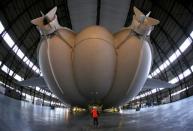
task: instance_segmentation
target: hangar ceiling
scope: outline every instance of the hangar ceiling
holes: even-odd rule
[[[151,40],[154,51],[154,58],[152,67],[150,77],[158,78],[169,82],[178,84],[182,87],[191,85],[193,76],[193,43],[192,45],[193,37],[193,1],[184,2],[183,0],[121,0],[117,1],[107,0],[86,0],[82,1],[72,0],[32,0],[28,1],[22,0],[3,0],[0,5],[0,42],[1,40],[0,49],[0,81],[8,83],[41,75],[38,64],[36,51],[40,37],[36,27],[30,23],[30,20],[40,16],[40,11],[46,13],[55,6],[58,6],[57,14],[59,22],[61,25],[72,29],[78,32],[85,27],[89,25],[100,25],[104,26],[112,32],[116,32],[123,27],[127,27],[131,23],[133,12],[133,6],[135,6],[145,13],[152,12],[150,16],[160,20],[160,24],[156,26],[151,35]]]

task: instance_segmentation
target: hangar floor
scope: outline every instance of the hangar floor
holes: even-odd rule
[[[186,99],[169,104],[155,107],[151,107],[146,109],[142,109],[142,110],[138,112],[132,111],[125,111],[121,113],[113,114],[102,114],[100,118],[100,124],[98,128],[93,128],[91,119],[88,114],[78,114],[70,115],[67,110],[63,109],[58,109],[52,110],[48,107],[36,106],[26,102],[21,102],[7,97],[0,94],[0,131],[63,131],[67,130],[78,131],[93,131],[97,130],[101,131],[105,130],[106,131],[163,131],[192,131],[193,129],[192,123],[193,119],[193,96]]]

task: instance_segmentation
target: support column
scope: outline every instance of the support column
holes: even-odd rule
[[[20,100],[22,100],[23,87],[20,87]]]
[[[43,97],[43,101],[42,106],[44,106],[45,95],[45,91],[44,90]]]
[[[172,102],[171,91],[171,89],[169,89],[169,91],[170,103]]]
[[[34,104],[35,99],[36,87],[35,87],[33,95],[33,99],[32,103]]]

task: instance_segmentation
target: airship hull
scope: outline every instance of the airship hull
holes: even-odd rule
[[[125,103],[132,99],[132,98],[138,94],[143,87],[147,78],[148,74],[150,70],[152,59],[152,55],[150,47],[148,42],[140,37],[138,36],[129,29],[124,29],[119,32],[115,34],[115,44],[117,48],[117,58],[116,73],[113,85],[108,95],[104,100],[104,105],[108,106],[115,105],[120,105]]]
[[[135,35],[131,34],[131,30],[127,29],[121,31],[113,36],[113,35],[104,28],[99,26],[92,26],[85,29],[77,35],[69,30],[61,29],[54,34],[48,37],[46,37],[42,40],[39,52],[39,59],[40,67],[45,77],[44,77],[50,90],[54,92],[61,100],[70,105],[85,106],[89,104],[97,103],[107,107],[115,105],[119,105],[129,100],[139,93],[145,82],[151,66],[151,51],[148,42]]]
[[[53,91],[56,96],[59,96],[59,100],[60,99],[67,104],[72,105],[78,105],[83,106],[84,103],[86,103],[85,99],[80,95],[76,88],[74,79],[73,75],[72,62],[72,48],[69,46],[72,46],[74,39],[75,35],[73,32],[66,30],[60,29],[62,30],[58,30],[57,34],[51,35],[53,36],[43,38],[43,40],[40,47],[39,54],[39,61],[40,67],[44,76],[46,76],[44,78],[47,84],[51,91]],[[65,41],[62,40],[65,39]]]
[[[91,103],[95,102],[100,103],[102,99],[106,96],[113,83],[115,71],[116,56],[116,52],[113,44],[114,44],[113,38],[111,33],[109,32],[104,28],[97,26],[92,26],[87,28],[78,34],[76,38],[74,51],[73,64],[75,75],[75,79],[80,92],[85,98],[91,101]]]
[[[69,105],[76,106],[85,107],[89,105],[96,104],[103,105],[105,108],[108,107],[121,105],[127,102],[137,95],[144,86],[151,68],[152,62],[152,52],[150,45],[149,36],[154,26],[158,24],[159,20],[149,17],[149,12],[146,16],[134,6],[134,13],[132,24],[128,27],[123,29],[117,33],[113,34],[103,27],[94,25],[84,28],[80,33],[76,33],[65,27],[60,26],[58,22],[56,13],[57,7],[55,7],[47,13],[47,14],[32,20],[31,22],[38,27],[41,35],[43,36],[39,47],[39,62],[40,68],[43,74],[43,77],[48,87],[60,100]],[[147,87],[152,87],[153,83],[161,83],[149,80]],[[49,22],[45,24],[44,19]]]

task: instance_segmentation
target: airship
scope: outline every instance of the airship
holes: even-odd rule
[[[41,38],[38,48],[38,55],[39,67],[44,77],[33,78],[26,80],[20,82],[20,85],[27,86],[38,86],[41,88],[47,88],[68,106],[88,107],[88,105],[99,105],[105,108],[120,106],[128,102],[138,95],[140,91],[148,89],[159,88],[171,88],[173,85],[160,80],[147,78],[151,70],[153,55],[153,49],[150,40],[150,34],[155,25],[159,24],[159,20],[149,17],[150,11],[146,16],[138,9],[134,6],[134,13],[131,25],[122,29],[118,32],[114,33],[108,31],[105,27],[94,25],[85,28],[79,32],[75,32],[67,27],[63,27],[58,23],[57,14],[56,16],[57,7],[54,8],[44,15],[43,12],[41,17],[32,20],[31,23],[35,25],[40,32]]]

